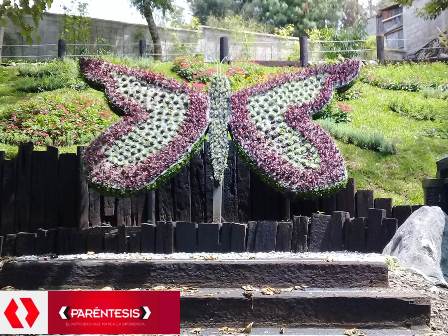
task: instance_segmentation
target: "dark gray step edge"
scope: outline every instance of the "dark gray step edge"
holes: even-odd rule
[[[288,335],[303,336],[347,336],[347,329],[343,328],[289,328],[279,327],[281,328],[261,328],[253,327],[250,334],[252,336],[267,336],[265,335],[274,336]],[[428,328],[408,329],[403,328],[383,329],[378,329],[358,329],[359,332],[366,336],[421,336],[428,335],[429,330]],[[205,336],[218,335],[223,335],[223,332],[216,328],[202,328],[189,328],[181,330],[181,335]],[[238,325],[237,327],[227,326],[237,330],[241,329]],[[243,333],[238,333],[235,335],[248,335]],[[282,333],[280,333],[280,329],[282,329]],[[197,334],[199,330],[201,334]]]
[[[177,285],[201,287],[238,287],[249,284],[255,286],[285,286],[304,285],[315,288],[339,288],[388,287],[388,273],[387,266],[383,263],[347,262],[264,260],[227,261],[165,260],[152,261],[112,260],[56,260],[14,261],[5,262],[0,272],[0,288],[6,286],[12,286],[18,289],[43,289],[98,288],[109,286],[118,289],[126,289],[150,287],[161,284],[168,285]]]
[[[308,291],[295,291],[269,296],[256,294],[251,298],[244,297],[241,290],[233,289],[202,289],[196,292],[181,297],[181,319],[183,327],[198,326],[218,327],[238,323],[242,326],[252,322],[260,327],[282,327],[286,326],[300,328],[306,327],[333,328],[340,327],[351,328],[355,327],[364,328],[395,328],[400,327],[409,328],[414,326],[425,327],[429,325],[431,308],[429,299],[418,294],[393,292],[389,290],[380,290]]]

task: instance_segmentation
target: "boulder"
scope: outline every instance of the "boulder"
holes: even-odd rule
[[[383,255],[390,255],[396,257],[402,266],[412,269],[422,274],[432,282],[441,285],[447,285],[444,275],[448,275],[448,216],[442,211],[440,207],[432,206],[423,206],[412,214],[399,228],[391,240],[383,251]]]

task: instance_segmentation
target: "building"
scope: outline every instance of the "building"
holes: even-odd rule
[[[448,33],[448,9],[441,13],[436,19],[432,20],[425,19],[418,15],[418,9],[424,6],[427,0],[415,0],[412,6],[408,7],[404,7],[396,4],[380,9],[375,17],[370,18],[367,27],[369,35],[384,35],[385,39],[386,58],[392,59],[444,57],[448,57],[448,46],[440,42],[439,38],[442,33]]]

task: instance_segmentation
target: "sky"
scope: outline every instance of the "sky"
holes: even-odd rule
[[[131,7],[128,0],[85,0],[88,4],[88,16],[102,19],[134,23],[146,24],[145,20],[135,8]],[[70,5],[71,0],[54,0],[49,12],[54,13],[64,13],[63,5]],[[184,16],[185,22],[189,22],[192,16],[190,7],[186,0],[174,0],[176,5],[184,9]],[[369,0],[360,0],[366,6]],[[378,0],[374,0],[375,4]]]
[[[85,0],[88,4],[88,16],[102,19],[134,23],[146,24],[145,20],[136,9],[130,6],[130,0]],[[64,13],[63,6],[66,5],[70,5],[71,0],[54,0],[49,12],[54,13]],[[176,5],[185,9],[184,14],[187,23],[191,17],[191,14],[189,6],[186,0],[175,0]]]

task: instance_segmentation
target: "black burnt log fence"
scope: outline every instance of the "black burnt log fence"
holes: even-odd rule
[[[159,253],[190,252],[295,251],[330,251],[345,250],[365,252],[379,252],[391,238],[397,229],[418,206],[393,206],[391,198],[375,198],[372,190],[356,190],[354,180],[350,178],[345,188],[331,196],[313,200],[291,199],[289,220],[285,220],[285,196],[265,183],[246,166],[231,145],[223,189],[223,224],[212,223],[212,192],[211,167],[208,157],[208,144],[204,143],[203,149],[177,174],[167,183],[155,191],[147,191],[125,198],[102,195],[87,185],[82,172],[82,147],[78,147],[78,153],[59,153],[56,147],[48,147],[46,151],[34,151],[32,144],[21,145],[16,159],[7,160],[0,151],[0,253],[4,256],[38,254],[62,254],[91,252],[155,252]]]

